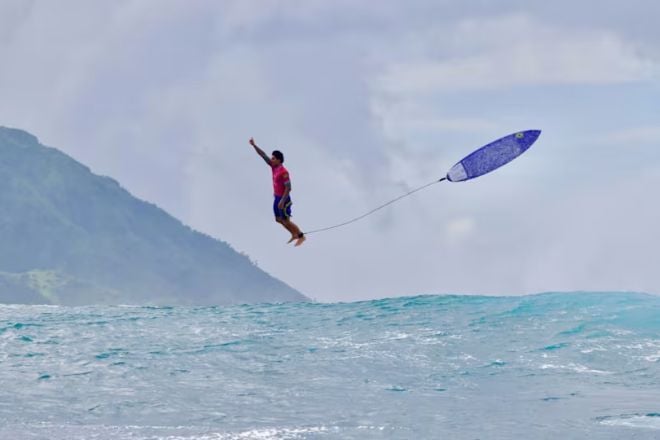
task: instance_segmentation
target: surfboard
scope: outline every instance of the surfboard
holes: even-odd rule
[[[446,178],[452,182],[457,182],[466,181],[480,176],[495,170],[511,161],[526,151],[537,139],[542,131],[538,130],[526,130],[509,135],[492,142],[480,148],[467,156],[452,167],[448,172]]]

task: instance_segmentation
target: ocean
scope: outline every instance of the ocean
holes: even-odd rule
[[[362,439],[660,439],[660,296],[631,293],[549,293],[518,297],[450,296],[420,296],[335,304],[313,303],[262,304],[224,307],[52,306],[0,305],[0,439],[97,440]]]

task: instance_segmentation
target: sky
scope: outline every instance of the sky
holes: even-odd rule
[[[649,0],[554,0],[406,0],[353,1],[343,0],[112,0],[0,0],[0,125],[26,130],[90,167],[94,173],[113,177],[135,196],[154,203],[192,227],[228,243],[270,273],[317,301],[347,301],[417,294],[516,295],[552,291],[640,291],[660,294],[660,203],[660,26],[660,2]],[[293,219],[304,231],[321,228],[348,220],[412,189],[444,176],[450,167],[471,151],[502,136],[526,129],[542,129],[540,139],[527,153],[505,167],[470,182],[437,184],[348,227],[311,235],[300,248],[285,245],[289,234],[273,220],[270,170],[247,143],[252,136],[264,150],[282,149],[292,179]]]

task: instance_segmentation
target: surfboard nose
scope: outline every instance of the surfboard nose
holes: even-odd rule
[[[530,144],[536,141],[539,136],[540,136],[541,132],[541,130],[528,130],[524,132],[526,136],[527,137],[528,137]]]
[[[534,144],[538,137],[540,136],[541,130],[524,130],[526,131],[519,132],[514,135],[513,136],[519,148],[521,153],[525,151]]]

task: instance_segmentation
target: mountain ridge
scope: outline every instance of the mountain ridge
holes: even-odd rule
[[[134,197],[113,178],[95,175],[88,167],[57,149],[40,144],[38,138],[26,131],[0,126],[0,182],[0,204],[5,212],[0,217],[0,239],[4,244],[0,249],[0,302],[20,300],[12,291],[21,291],[26,300],[68,305],[126,303],[210,305],[262,302],[299,301],[308,300],[304,295],[258,268],[247,256],[237,252],[229,244],[192,229],[154,204]]]

